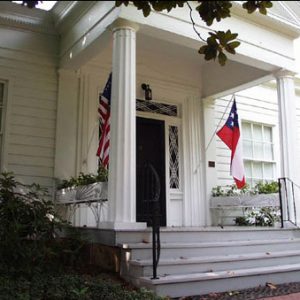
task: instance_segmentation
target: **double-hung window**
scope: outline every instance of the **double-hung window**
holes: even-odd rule
[[[276,164],[274,158],[274,147],[272,131],[272,126],[269,126],[262,124],[247,122],[242,122],[242,130],[244,162],[247,183],[252,187],[256,185],[259,181],[265,182],[269,182],[275,180],[275,172]]]

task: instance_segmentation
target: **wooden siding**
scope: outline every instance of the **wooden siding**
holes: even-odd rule
[[[12,171],[19,180],[27,184],[35,182],[40,184],[48,189],[52,190],[54,182],[54,166],[57,100],[57,89],[58,83],[55,54],[49,55],[45,52],[37,52],[33,44],[31,50],[21,51],[12,45],[10,48],[0,47],[0,80],[7,83],[7,104],[4,141],[3,158],[3,170]],[[31,33],[27,36],[29,39],[34,36],[35,43],[39,43],[38,34]],[[49,40],[55,41],[55,36],[49,36]],[[8,30],[1,28],[1,32]],[[41,39],[40,43],[46,42]]]

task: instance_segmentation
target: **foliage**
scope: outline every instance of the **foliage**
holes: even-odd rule
[[[78,177],[72,177],[68,180],[65,179],[61,181],[57,188],[60,189],[80,186],[92,184],[98,182],[107,182],[108,180],[108,171],[103,166],[99,166],[98,170],[97,175],[91,174],[85,174],[81,172],[80,173]]]
[[[212,192],[211,193],[213,197],[226,196],[235,196],[246,195],[267,194],[278,193],[279,189],[277,180],[272,182],[264,182],[266,183],[261,182],[257,183],[254,188],[250,188],[248,184],[246,184],[243,188],[239,190],[236,186],[235,184],[228,186],[230,185],[228,185],[224,187],[219,186],[212,188]]]
[[[240,226],[274,226],[275,222],[279,222],[280,220],[280,213],[278,209],[269,207],[264,207],[258,210],[255,209],[248,213],[247,215],[235,218],[235,223]]]
[[[43,275],[33,277],[31,280],[23,278],[16,279],[2,275],[0,278],[0,299],[5,300],[9,300],[13,299],[18,300],[30,299],[41,300],[62,300],[66,299],[71,300],[90,300],[94,299],[101,300],[158,300],[163,298],[155,296],[153,293],[144,289],[136,290],[130,290],[123,286],[108,281],[104,281],[101,277],[80,276],[78,275],[64,274],[57,276],[46,274],[41,274]]]
[[[225,31],[215,31],[209,32],[209,36],[205,41],[195,27],[195,22],[192,16],[192,12],[193,10],[188,1],[116,1],[116,7],[123,5],[128,6],[131,2],[138,10],[142,10],[145,17],[149,16],[152,11],[165,11],[169,12],[173,9],[183,7],[186,2],[190,10],[190,16],[193,26],[193,28],[201,40],[206,43],[197,51],[201,54],[204,54],[204,58],[207,60],[214,60],[217,58],[220,65],[224,66],[228,58],[224,52],[227,52],[231,54],[236,54],[235,49],[241,44],[236,39],[238,35],[237,33],[233,33],[229,30]],[[200,20],[204,21],[207,26],[211,26],[214,21],[220,22],[223,19],[231,17],[232,1],[197,1],[198,4],[195,9],[198,13]],[[242,7],[250,14],[256,11],[264,15],[268,14],[266,10],[272,7],[272,1],[244,1]]]
[[[274,181],[275,182],[265,183],[260,182],[255,186],[255,190],[256,188],[258,194],[265,194],[278,193],[279,191],[279,189],[278,182]]]
[[[57,239],[59,233],[62,229],[67,227],[68,224],[59,218],[55,213],[53,203],[46,199],[48,193],[37,184],[28,185],[24,185],[16,181],[14,177],[11,173],[2,173],[0,177],[0,239],[1,243],[0,252],[0,273],[14,274],[31,276],[35,272],[39,272],[53,268],[57,269],[61,264],[60,259],[66,250],[70,256],[76,253],[71,251],[76,249],[67,240],[64,244],[60,239]]]
[[[22,1],[22,5],[24,5],[28,7],[28,8],[32,8],[36,7],[39,3],[39,2],[43,2],[41,1],[34,1],[28,0],[26,1]]]
[[[148,1],[132,1],[122,0],[120,1],[114,1],[117,7],[123,5],[128,6],[131,2],[137,9],[142,11],[144,16],[148,17],[152,11],[159,11],[157,12],[165,11],[169,12],[174,9],[181,8],[186,4],[187,4],[190,10],[190,16],[195,32],[205,44],[197,51],[201,54],[204,54],[204,58],[207,60],[214,60],[217,58],[220,65],[224,66],[228,58],[224,52],[227,52],[231,54],[235,54],[235,49],[241,44],[236,39],[238,35],[237,33],[233,33],[229,30],[225,31],[217,31],[209,32],[209,36],[205,41],[195,27],[195,22],[192,16],[192,12],[193,10],[188,1],[160,1],[156,0]],[[214,21],[220,22],[223,19],[231,17],[232,1],[197,1],[198,4],[195,9],[197,12],[201,20],[205,22],[207,26],[211,26]],[[242,6],[250,15],[256,11],[264,15],[268,14],[266,10],[272,7],[272,1],[244,1]],[[22,1],[23,4],[31,8],[36,6],[40,1]]]

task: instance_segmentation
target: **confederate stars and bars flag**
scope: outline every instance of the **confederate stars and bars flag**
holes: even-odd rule
[[[246,183],[245,180],[245,176],[243,160],[242,155],[242,148],[241,143],[239,126],[237,110],[236,103],[235,98],[228,118],[226,122],[222,128],[216,133],[220,138],[228,147],[231,151],[231,174],[235,181],[238,188],[240,189],[244,187]]]
[[[110,109],[111,95],[112,73],[110,73],[109,77],[103,92],[99,98],[99,106],[98,110],[99,114],[99,127],[100,137],[99,144],[97,152],[97,156],[98,156],[100,161],[105,168],[108,168],[109,160],[109,154],[110,132]]]

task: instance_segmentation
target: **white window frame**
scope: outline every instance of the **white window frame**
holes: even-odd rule
[[[251,139],[245,138],[242,133],[242,142],[247,141],[251,143],[252,147],[252,151],[253,157],[246,157],[244,153],[244,162],[250,162],[251,166],[251,177],[246,175],[246,181],[250,186],[254,186],[256,181],[268,182],[276,180],[276,165],[275,154],[276,148],[275,150],[274,135],[274,125],[267,124],[246,120],[242,120],[241,125],[243,132],[243,125],[246,123],[250,125],[251,131]],[[254,153],[254,146],[255,142],[259,142],[263,144],[263,159],[255,158]],[[257,178],[253,176],[253,167],[254,163],[261,163],[262,171],[262,178]],[[260,126],[262,133],[262,140],[258,140],[254,139],[254,131],[253,129],[254,125]],[[266,178],[265,173],[265,164],[272,164],[273,168],[273,178]],[[272,147],[273,159],[266,159],[265,150],[265,145],[268,144]],[[271,143],[265,140],[264,128],[271,128]]]

